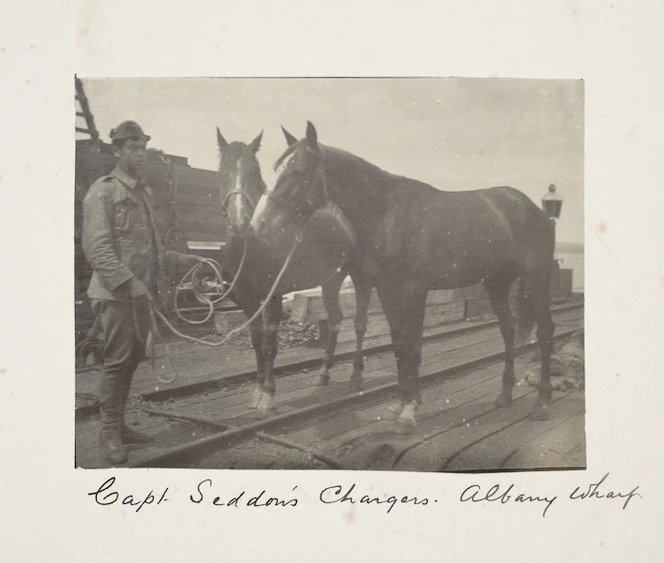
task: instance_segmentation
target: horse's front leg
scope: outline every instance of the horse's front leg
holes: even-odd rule
[[[398,413],[394,432],[400,434],[412,433],[416,424],[416,410],[421,401],[419,378],[419,368],[421,360],[422,335],[426,303],[427,291],[421,288],[415,283],[402,282],[403,285],[387,282],[378,286],[378,294],[390,328],[397,366],[399,397],[388,409],[388,417],[392,418]]]
[[[274,396],[276,389],[276,384],[274,378],[274,362],[277,354],[278,344],[278,333],[282,315],[282,297],[280,295],[272,297],[270,301],[266,306],[263,313],[264,324],[263,329],[262,351],[264,375],[261,400],[258,406],[258,413],[260,417],[265,416],[274,410]]]
[[[250,402],[249,407],[253,410],[258,409],[262,396],[263,387],[265,378],[265,370],[263,354],[263,319],[260,314],[251,324],[251,333],[252,345],[255,353],[256,361],[256,384]],[[245,311],[249,319],[259,307],[255,306]]]
[[[339,300],[339,293],[345,274],[336,274],[322,286],[322,296],[324,305],[328,316],[327,323],[328,324],[326,350],[325,356],[318,377],[318,385],[327,385],[330,379],[329,370],[333,364],[338,335],[343,315]]]

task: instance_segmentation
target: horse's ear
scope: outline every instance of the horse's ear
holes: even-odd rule
[[[251,142],[249,146],[252,150],[256,154],[260,148],[261,141],[263,133],[263,131],[261,131],[261,133]]]
[[[298,140],[282,126],[281,127],[281,128],[286,139],[287,143],[289,146],[294,144],[298,142]]]
[[[317,146],[317,133],[315,128],[313,124],[309,121],[307,121],[306,137],[307,143],[311,146]]]
[[[219,149],[222,150],[226,148],[228,144],[222,135],[218,127],[216,129],[217,134],[217,138]]]

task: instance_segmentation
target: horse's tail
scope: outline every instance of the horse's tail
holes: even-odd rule
[[[536,318],[535,313],[534,301],[533,297],[528,290],[526,282],[522,276],[518,281],[516,298],[515,302],[516,308],[517,330],[516,339],[516,345],[518,346],[529,343],[532,331],[534,327]]]

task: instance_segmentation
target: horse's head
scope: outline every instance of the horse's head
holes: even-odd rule
[[[283,231],[287,225],[301,225],[315,210],[323,207],[327,201],[328,196],[321,150],[317,140],[317,133],[312,123],[308,121],[305,138],[299,141],[282,127],[285,136],[289,146],[276,163],[275,169],[282,168],[273,190],[262,195],[251,222],[251,227],[261,236],[266,238]]]
[[[257,202],[265,188],[256,154],[259,149],[262,136],[262,132],[248,145],[241,142],[235,142],[227,143],[217,127],[217,138],[220,154],[219,172],[220,176],[222,200],[222,212],[227,220],[229,233],[233,236],[248,237],[254,233],[249,224]]]

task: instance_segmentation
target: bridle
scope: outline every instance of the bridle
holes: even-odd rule
[[[322,163],[317,166],[314,174],[311,180],[305,179],[300,182],[300,185],[306,189],[307,193],[307,198],[303,203],[297,204],[292,203],[295,200],[287,200],[275,195],[273,191],[268,191],[264,194],[281,208],[297,223],[301,223],[310,217],[317,208],[318,210],[321,206],[312,200],[311,196],[310,187],[320,176],[323,186],[324,201],[328,200],[327,180]]]
[[[236,167],[237,167],[236,178],[236,189],[230,190],[226,195],[223,200],[221,205],[221,209],[222,215],[226,218],[228,218],[228,214],[227,209],[229,200],[233,196],[239,196],[244,199],[249,203],[251,212],[250,215],[252,215],[256,207],[256,203],[250,195],[246,191],[242,189],[238,189],[238,183],[241,165],[241,159],[238,159]]]
[[[238,195],[242,197],[248,201],[250,205],[251,211],[251,215],[255,209],[256,205],[254,201],[249,194],[248,194],[243,190],[236,190],[238,189],[228,192],[222,202],[221,207],[222,215],[227,218],[228,217],[227,208],[229,200],[231,196]]]

